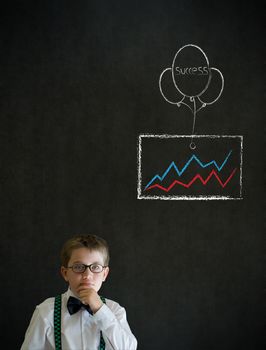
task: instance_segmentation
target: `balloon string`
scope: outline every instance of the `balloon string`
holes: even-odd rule
[[[194,97],[191,98],[191,99],[193,102],[194,107],[193,110],[193,123],[191,137],[190,147],[191,149],[195,149],[196,147],[195,143],[193,141],[195,128],[196,116],[196,102]]]

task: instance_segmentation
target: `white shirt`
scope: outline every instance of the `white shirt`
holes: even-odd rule
[[[74,296],[70,289],[62,295],[61,330],[62,350],[98,350],[100,341],[100,331],[102,331],[106,350],[137,350],[137,341],[131,331],[126,318],[126,310],[114,301],[107,299],[105,304],[93,315],[82,307],[77,313],[70,315],[67,309],[67,301],[70,296]],[[53,317],[54,315],[54,298],[49,298],[37,306],[33,314],[22,345],[21,350],[55,350]]]

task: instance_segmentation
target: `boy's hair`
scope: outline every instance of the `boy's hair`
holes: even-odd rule
[[[107,242],[102,238],[98,236],[91,234],[87,234],[89,235],[76,235],[65,242],[62,248],[61,253],[61,262],[62,266],[67,267],[73,250],[80,248],[87,248],[92,251],[96,251],[101,252],[104,258],[104,262],[105,266],[108,266],[110,258],[109,253],[109,248]]]

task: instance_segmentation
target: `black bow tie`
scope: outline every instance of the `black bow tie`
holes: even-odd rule
[[[81,307],[84,307],[90,314],[94,314],[93,313],[89,306],[84,304],[78,299],[74,297],[70,296],[67,303],[67,307],[70,314],[70,315],[74,314],[79,311]]]

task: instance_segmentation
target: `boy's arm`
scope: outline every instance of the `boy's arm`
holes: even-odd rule
[[[40,350],[44,349],[46,350],[50,349],[54,349],[51,345],[47,340],[47,334],[51,330],[47,323],[46,323],[44,318],[42,317],[38,308],[37,306],[33,314],[29,325],[26,332],[24,341],[21,347],[21,350],[27,350],[36,349]]]
[[[107,299],[106,304],[105,304],[94,314],[94,318],[102,332],[106,344],[109,344],[109,347],[115,350],[120,350],[124,349],[131,350],[137,350],[137,341],[135,337],[132,333],[128,324],[126,316],[126,310],[117,303]]]

